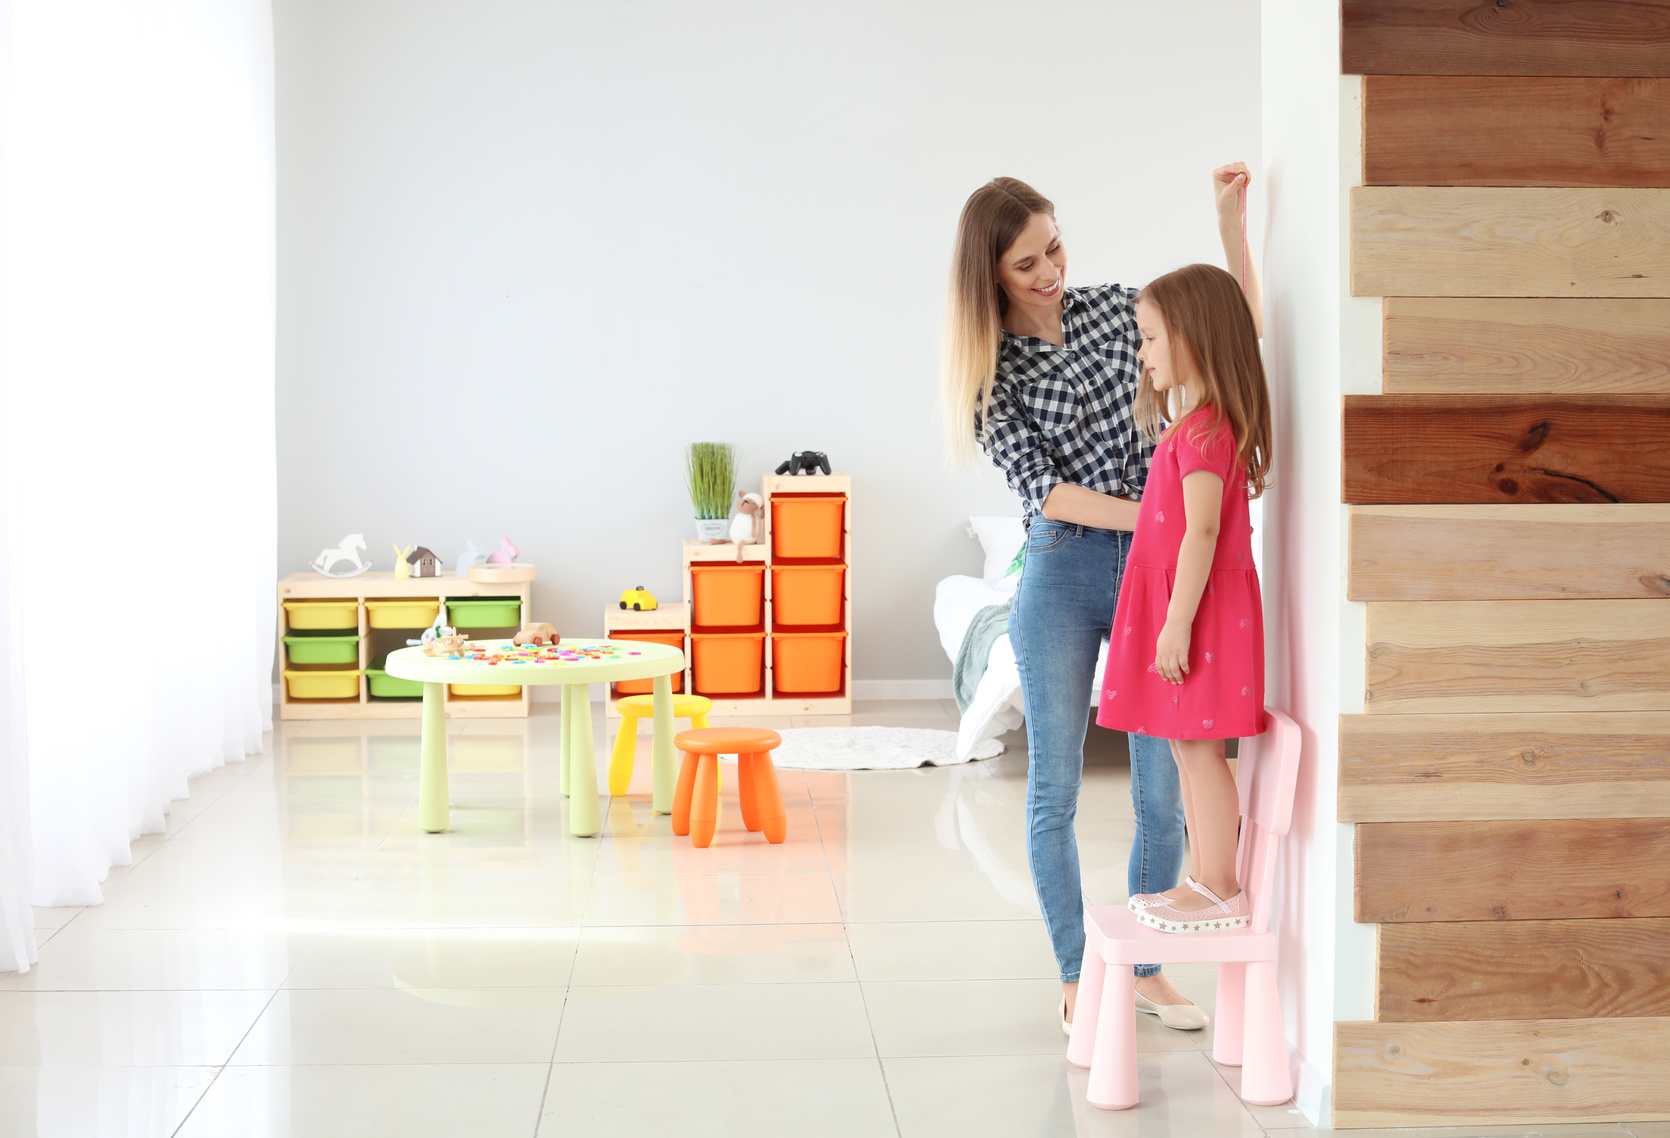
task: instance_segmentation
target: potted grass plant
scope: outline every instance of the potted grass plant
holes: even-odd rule
[[[728,520],[735,489],[735,451],[731,443],[700,442],[689,445],[686,457],[686,475],[698,539],[707,542],[725,538],[728,530]]]

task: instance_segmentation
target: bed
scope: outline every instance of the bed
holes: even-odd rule
[[[1010,601],[1020,580],[1014,561],[1025,539],[1020,518],[971,517],[969,532],[980,540],[986,556],[983,576],[952,575],[936,584],[933,618],[942,646],[955,668],[967,632],[983,609]],[[981,742],[997,737],[1024,724],[1024,707],[1018,670],[1008,636],[1002,633],[991,642],[974,695],[961,716],[957,751],[959,760],[966,760]],[[1087,709],[1096,702],[1099,677],[1105,665],[1107,646],[1105,641],[1086,697]],[[973,660],[964,665],[978,669],[981,661]]]

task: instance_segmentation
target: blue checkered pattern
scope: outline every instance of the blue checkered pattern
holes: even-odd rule
[[[1003,333],[984,444],[994,464],[1004,471],[1011,489],[1022,499],[1027,525],[1037,516],[1049,491],[1062,481],[1118,497],[1140,499],[1154,449],[1135,425],[1134,402],[1141,378],[1135,311],[1136,290],[1114,285],[1067,289],[1063,301],[1063,345],[1059,347],[1040,339]]]

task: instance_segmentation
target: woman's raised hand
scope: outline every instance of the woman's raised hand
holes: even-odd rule
[[[1235,162],[1216,168],[1212,174],[1217,210],[1221,223],[1233,223],[1239,226],[1240,194],[1250,179],[1250,172],[1244,162]]]

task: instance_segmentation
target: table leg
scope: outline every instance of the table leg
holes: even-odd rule
[[[654,813],[667,814],[672,812],[676,777],[674,766],[674,713],[670,674],[654,677],[652,686],[653,716],[652,761],[653,788],[652,793],[652,808]]]
[[[573,720],[571,711],[572,697],[572,685],[564,685],[561,690],[561,711],[559,731],[560,741],[559,774],[559,791],[562,796],[569,796],[569,775],[571,747],[569,734]]]
[[[423,686],[423,702],[420,755],[419,815],[420,828],[429,833],[443,832],[449,828],[449,802],[446,728],[441,683],[425,682]]]
[[[601,831],[601,823],[598,796],[595,744],[589,697],[589,686],[585,684],[564,685],[565,711],[564,736],[568,743],[567,777],[571,834],[576,836],[593,837]]]

